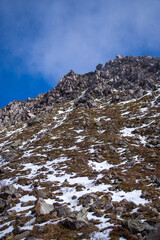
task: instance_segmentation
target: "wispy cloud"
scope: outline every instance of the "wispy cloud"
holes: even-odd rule
[[[100,62],[104,62],[114,57],[118,54],[127,55],[136,55],[156,53],[160,54],[159,44],[160,34],[160,0],[135,0],[131,1],[125,0],[78,0],[61,0],[57,1],[53,0],[36,0],[32,1],[18,0],[1,0],[0,5],[0,16],[2,37],[0,41],[2,48],[6,50],[9,54],[6,63],[19,59],[20,64],[17,64],[18,68],[33,74],[41,73],[46,80],[51,81],[62,76],[72,69],[79,73],[87,72],[94,69],[96,64]]]

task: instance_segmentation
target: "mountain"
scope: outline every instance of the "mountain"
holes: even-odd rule
[[[58,239],[62,240],[85,239],[100,240],[107,239],[120,240],[129,239],[133,240],[140,239],[152,240],[160,238],[160,135],[160,59],[151,56],[137,57],[123,57],[119,55],[115,59],[104,64],[98,64],[95,71],[81,75],[76,73],[72,70],[59,81],[56,87],[46,93],[39,95],[35,98],[24,101],[13,101],[0,110],[0,239],[26,239],[30,240],[43,239]]]

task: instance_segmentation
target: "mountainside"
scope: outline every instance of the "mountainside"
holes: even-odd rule
[[[30,240],[43,239],[55,239],[66,240],[81,239],[104,240],[108,239],[119,240],[129,239],[133,240],[144,239],[149,240],[160,239],[160,113],[160,58],[148,56],[142,57],[123,57],[118,55],[115,60],[111,60],[104,65],[98,64],[95,71],[82,75],[76,74],[72,70],[60,80],[57,86],[48,92],[26,101],[13,101],[0,110],[0,239],[26,239]]]

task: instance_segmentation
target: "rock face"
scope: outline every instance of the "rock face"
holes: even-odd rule
[[[80,96],[75,106],[95,107],[94,99],[96,98],[105,101],[108,96],[112,97],[112,102],[124,101],[136,98],[142,97],[145,92],[149,90],[156,90],[156,85],[157,81],[160,81],[159,75],[160,65],[160,58],[157,58],[149,56],[133,58],[135,57],[124,57],[117,55],[116,59],[108,62],[103,66],[102,64],[98,64],[95,72],[91,72],[83,75],[75,74],[72,70],[60,80],[56,87],[46,93],[37,96],[36,98],[25,101],[15,101],[10,103],[5,107],[0,110],[0,127],[9,126],[22,121],[28,121],[29,125],[37,124],[39,121],[39,115],[45,115],[49,111],[57,104],[78,98]],[[156,104],[160,103],[158,98],[157,98]],[[86,92],[81,96],[81,94],[84,90]]]

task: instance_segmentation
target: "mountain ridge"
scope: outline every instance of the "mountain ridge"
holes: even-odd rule
[[[41,94],[31,100],[29,97],[27,101],[14,101],[10,103],[4,108],[0,109],[0,127],[7,126],[14,124],[18,121],[25,121],[29,119],[43,111],[46,112],[52,108],[55,104],[75,99],[80,96],[83,91],[85,91],[84,95],[77,101],[76,106],[82,105],[88,107],[94,107],[94,97],[105,101],[108,96],[112,96],[112,102],[124,101],[143,96],[145,93],[145,91],[152,90],[156,91],[156,85],[159,80],[160,58],[148,56],[142,57],[124,57],[117,55],[116,59],[108,62],[103,66],[102,64],[97,64],[96,71],[80,75],[81,74],[75,74],[72,70],[62,78],[58,82],[57,86],[45,93]],[[117,94],[113,93],[118,90]]]
[[[160,59],[149,56],[141,57],[123,57],[118,55],[116,59],[108,62],[104,65],[98,64],[95,71],[84,75],[75,74],[72,70],[60,80],[55,88],[35,98],[20,102],[12,102],[6,107],[0,110],[1,121],[0,136],[0,239],[5,240],[13,240],[17,239],[34,240],[40,239],[45,240],[51,239],[70,240],[88,239],[93,240],[159,240],[160,232],[160,129]]]

